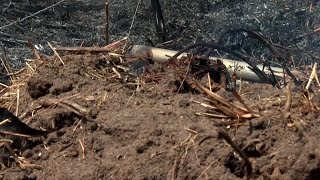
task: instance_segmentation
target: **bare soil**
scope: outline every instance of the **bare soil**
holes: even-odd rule
[[[243,179],[247,173],[243,161],[234,151],[231,147],[222,140],[214,138],[200,142],[209,135],[215,136],[219,129],[225,129],[232,137],[234,141],[246,154],[252,163],[254,179],[319,179],[319,135],[318,128],[320,121],[318,112],[311,112],[309,106],[300,93],[294,93],[292,108],[292,116],[306,124],[303,136],[295,127],[288,127],[282,112],[286,98],[284,92],[271,86],[259,84],[242,85],[241,95],[254,110],[261,112],[261,117],[252,120],[238,127],[223,127],[214,125],[223,120],[194,115],[198,112],[206,112],[205,108],[189,101],[194,100],[204,101],[206,97],[203,93],[175,93],[171,91],[174,78],[174,73],[168,70],[163,72],[163,79],[158,83],[146,83],[137,89],[136,85],[130,85],[118,82],[113,82],[104,77],[95,76],[97,66],[101,65],[103,55],[68,55],[63,58],[65,62],[64,66],[56,59],[52,59],[45,63],[38,65],[37,74],[31,77],[21,92],[20,107],[22,113],[27,112],[27,117],[23,120],[29,122],[31,127],[55,131],[44,138],[34,138],[27,141],[18,151],[33,164],[42,165],[40,169],[29,168],[12,171],[14,166],[4,171],[3,179],[146,179],[166,179],[170,178],[183,179]],[[52,99],[75,103],[90,111],[86,117],[76,114],[67,108],[55,105],[44,108],[36,109],[40,103]],[[161,66],[156,65],[151,71],[158,72]],[[231,102],[235,102],[231,95],[227,95]]]
[[[251,108],[260,113],[261,117],[253,119],[240,126],[216,126],[220,119],[194,115],[198,112],[206,112],[205,108],[189,100],[205,101],[207,96],[200,92],[192,92],[176,93],[172,90],[176,88],[174,71],[156,64],[149,71],[162,77],[161,82],[147,82],[138,87],[97,74],[105,67],[105,57],[102,53],[97,55],[88,54],[84,55],[63,55],[64,65],[56,58],[48,58],[43,62],[38,62],[36,71],[20,88],[20,114],[27,114],[22,120],[34,128],[54,131],[46,137],[27,139],[15,146],[15,151],[35,166],[22,168],[14,162],[7,168],[2,168],[1,179],[195,179],[246,179],[246,170],[244,162],[231,146],[216,137],[217,132],[222,129],[226,131],[249,158],[253,168],[252,179],[282,179],[303,180],[320,178],[319,126],[320,120],[318,111],[312,111],[310,103],[298,92],[293,93],[291,117],[302,124],[302,128],[290,127],[282,112],[287,97],[284,91],[265,84],[243,84],[240,94]],[[289,38],[306,34],[317,27],[319,9],[316,3],[313,13],[304,10],[309,4],[302,4],[300,10],[291,14],[287,7],[291,8],[302,2],[294,2],[278,1],[282,6],[278,6],[274,2],[254,1],[216,1],[204,3],[207,8],[191,3],[189,10],[184,6],[172,5],[173,10],[167,12],[169,34],[172,39],[181,39],[168,47],[180,48],[200,39],[214,39],[226,28],[247,26],[261,28],[267,34],[283,45],[290,46],[300,45],[311,52],[317,51],[319,47],[315,46],[319,38],[312,34],[304,38],[296,39]],[[78,46],[84,41],[84,45],[103,44],[103,1],[86,1],[68,2],[32,19],[0,31],[1,45],[7,48],[13,65],[19,66],[25,57],[29,57],[26,39],[30,36],[35,44],[43,44],[47,41],[54,41],[63,46]],[[128,31],[134,9],[132,2],[124,3],[113,3],[113,24],[111,28],[112,40],[125,35]],[[10,21],[48,6],[48,2],[37,3],[31,1],[13,1],[13,5],[4,11],[8,3],[0,2],[3,13],[0,18]],[[138,23],[132,31],[132,38],[140,43],[147,40],[140,38],[145,35],[155,40],[149,6],[143,4]],[[56,105],[38,108],[44,101],[53,100],[74,102],[90,112],[85,115],[77,114],[67,108]],[[232,95],[227,93],[223,96],[233,103],[237,102]],[[202,13],[189,16],[190,8],[196,11],[202,8]],[[313,101],[319,105],[320,98],[316,93]],[[306,21],[312,19],[309,26],[305,26]],[[311,60],[311,56],[303,56],[307,61]],[[202,28],[198,32],[197,22]],[[165,1],[165,5],[169,6],[171,2]],[[50,53],[47,48],[43,53]],[[172,18],[173,13],[178,19]],[[209,136],[214,137],[204,141]],[[182,17],[189,17],[185,21]]]

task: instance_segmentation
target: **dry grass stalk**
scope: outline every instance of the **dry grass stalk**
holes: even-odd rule
[[[36,59],[36,60],[40,60],[41,58],[41,57],[38,52],[35,48],[35,47],[31,41],[32,40],[28,40],[28,44],[32,52]]]
[[[60,56],[50,43],[48,41],[48,45],[54,53],[55,56],[58,57],[58,58],[64,66],[65,64],[61,57]]]
[[[29,64],[27,61],[26,65],[33,71],[30,72],[27,68],[23,68],[18,71],[14,72],[11,70],[9,70],[7,66],[6,75],[10,76],[12,83],[11,85],[0,84],[3,89],[0,90],[0,107],[6,108],[9,109],[15,109],[15,114],[17,117],[20,113],[20,107],[19,109],[20,104],[21,92],[21,87],[26,86],[26,82],[34,73],[37,66],[36,65],[36,61],[29,61]],[[25,159],[15,154],[11,147],[12,141],[13,140],[1,139],[0,142],[0,146],[4,147],[10,154],[10,155],[17,164],[22,168],[41,168],[41,166],[33,164],[29,162]],[[7,120],[3,120],[0,125],[0,126],[8,121],[9,119]],[[13,134],[11,135],[23,137],[21,136],[22,135],[17,134]],[[27,136],[23,136],[24,137],[29,137]],[[6,62],[1,62],[4,63]]]
[[[291,82],[287,85],[286,90],[286,95],[287,99],[284,107],[283,114],[284,118],[287,122],[287,126],[290,127],[296,127],[299,132],[301,136],[305,136],[304,135],[305,128],[304,130],[304,125],[302,124],[303,120],[299,120],[299,118],[294,115],[289,111],[291,111],[292,97],[292,82]]]
[[[206,113],[202,112],[199,112],[195,113],[196,115],[201,116],[205,116],[215,118],[227,118],[229,117],[224,115],[218,114]]]
[[[9,154],[10,152],[10,157],[12,157],[16,163],[20,164],[19,165],[22,169],[29,168],[40,168],[43,166],[39,165],[33,164],[25,160],[26,159],[15,154],[14,150],[11,147],[11,143],[12,145],[13,141],[9,139],[1,139],[0,142],[0,147],[1,147],[5,148],[8,152]],[[3,168],[7,168],[1,161],[0,163]]]
[[[320,89],[320,84],[317,72],[317,63],[315,63],[312,69],[312,71],[308,80],[308,82],[305,88],[303,96],[307,101],[308,104],[312,111],[319,111],[320,107],[319,109],[318,103],[317,105],[313,100],[313,99],[315,96],[315,95],[310,93],[310,89],[314,91],[315,94],[320,92],[319,87]],[[317,83],[319,88],[318,88],[317,92],[316,91],[315,89],[311,88],[310,88],[314,79],[315,79]]]
[[[196,180],[201,179],[202,179],[202,177],[204,174],[207,180],[208,178],[207,171],[209,170],[214,162],[211,162],[202,172],[196,179]]]
[[[82,53],[89,52],[89,53],[96,52],[111,52],[111,49],[104,47],[57,47],[53,49],[56,51],[61,51],[78,52],[84,52]]]
[[[230,118],[235,119],[250,119],[258,117],[260,117],[261,116],[253,112],[253,110],[247,106],[239,95],[234,91],[233,93],[236,97],[246,108],[234,105],[228,102],[223,98],[219,95],[213,92],[199,84],[198,82],[194,81],[195,85],[203,91],[209,96],[212,101],[210,101],[213,105],[215,107],[222,112],[222,113]],[[215,116],[217,115],[212,115]]]
[[[85,116],[87,119],[86,114],[90,113],[89,112],[89,110],[77,104],[66,100],[56,99],[45,99],[41,101],[40,100],[39,104],[45,107],[47,107],[57,105],[59,106],[67,109],[78,115]]]
[[[120,54],[124,53],[124,47],[127,41],[128,41],[128,37],[126,37],[119,40],[107,45],[103,47],[60,47],[52,48],[56,51],[65,51],[82,53],[86,53],[103,52],[112,52],[116,54],[120,53]]]
[[[15,109],[18,113],[19,115],[20,91],[21,87],[25,86],[26,84],[27,79],[29,79],[32,75],[33,77],[33,72],[31,73],[25,68],[24,68],[20,70],[19,71],[10,73],[10,77],[11,76],[13,80],[11,85],[7,85],[0,82],[0,106],[5,108],[10,109],[16,105]],[[33,71],[32,65],[36,68],[36,62],[34,61],[35,62],[26,63],[26,65],[30,67]]]
[[[223,130],[220,130],[211,134],[209,134],[203,138],[199,141],[199,145],[200,145],[207,140],[212,139],[219,138],[217,139],[222,139],[226,141],[228,145],[230,145],[233,149],[243,160],[245,164],[246,168],[246,179],[248,180],[252,177],[252,173],[253,169],[250,161],[246,154],[243,151],[243,150],[238,147],[238,146],[232,139],[227,132]],[[208,166],[208,168],[210,167],[212,163]],[[198,178],[202,176],[200,174],[200,176]],[[207,170],[206,168],[205,171]]]
[[[308,106],[306,107],[311,109],[309,110],[313,112],[318,112],[320,109],[317,103],[315,102],[314,101],[314,97],[317,96],[313,94],[308,91],[304,91],[303,93],[303,97],[304,97],[306,101],[305,104]]]
[[[79,127],[82,121],[83,120],[79,120],[79,121],[76,125],[73,130],[73,132]]]
[[[194,146],[194,142],[198,134],[196,131],[188,128],[185,128],[186,131],[190,133],[189,134],[187,138],[178,145],[175,146],[171,149],[175,149],[179,147],[184,147],[184,154],[180,155],[180,152],[177,156],[172,169],[173,169],[172,178],[172,179],[176,179],[178,174],[178,168],[180,164],[183,164],[185,158],[188,154],[188,152],[191,146]],[[197,156],[196,157],[197,159]]]
[[[82,159],[85,159],[85,148],[84,144],[80,138],[79,140],[80,145],[82,152]]]
[[[196,103],[206,108],[209,108],[214,110],[217,109],[217,108],[211,105],[197,101],[194,100],[190,100],[191,102]]]
[[[19,74],[26,70],[26,68],[21,68],[21,69],[15,72],[11,73],[7,74],[9,73],[3,74],[5,73],[0,73],[1,75],[14,76]]]
[[[11,26],[22,22],[33,17],[38,15],[39,14],[43,13],[43,12],[48,10],[64,2],[65,1],[67,0],[61,0],[57,2],[36,12],[25,17],[21,19],[19,18],[17,18],[18,20],[11,22],[10,23],[5,25],[1,27],[0,26],[0,30],[4,29]]]
[[[17,89],[17,95],[16,106],[16,110],[15,114],[17,117],[19,113],[19,109],[20,97],[20,89]]]
[[[10,68],[8,61],[7,63],[7,58],[4,54],[4,56],[0,57],[1,63],[5,70],[7,74],[11,74],[13,73],[11,67]],[[12,83],[14,81],[13,77],[10,75],[9,76],[9,77]]]
[[[311,73],[307,84],[305,88],[305,91],[308,91],[310,87],[313,80],[314,79],[316,79],[316,83],[317,81],[319,88],[320,86],[320,84],[317,73],[317,61],[314,65]]]
[[[246,109],[247,110],[252,114],[256,114],[254,112],[244,101],[235,89],[232,89],[231,91],[232,93],[236,98]],[[258,116],[260,115],[255,115]]]
[[[287,97],[285,105],[283,112],[283,115],[288,124],[289,124],[289,120],[291,115],[290,108],[291,110],[292,98],[292,92],[291,90],[292,82],[291,82],[287,85],[286,90],[286,99]]]
[[[0,82],[0,85],[4,87],[5,88],[6,88],[10,87]]]
[[[211,74],[207,73],[208,81],[208,86],[210,91],[212,91],[212,87],[210,75]]]
[[[30,69],[32,72],[35,72],[35,70],[27,61],[26,64]]]
[[[194,145],[195,140],[198,135],[198,132],[194,130],[187,128],[184,129],[188,132],[189,132],[189,134],[187,138],[181,142],[179,143],[181,144],[176,145],[169,149],[173,150],[176,149],[180,147],[184,147],[185,152],[183,156],[180,157],[180,160],[184,158],[188,153],[189,148],[193,145]],[[169,150],[164,150],[162,151],[157,152],[153,153],[152,153],[150,157],[153,158],[154,156],[162,154],[167,152]]]
[[[286,98],[287,98],[284,109],[284,113],[286,113],[290,112],[292,101],[292,93],[291,89],[292,85],[292,82],[291,82],[287,85],[286,90]]]
[[[184,76],[182,81],[181,82],[179,87],[177,91],[177,93],[180,92],[181,89],[185,81],[188,76],[189,72],[191,68],[190,69],[191,63],[191,61],[192,57],[189,57],[190,60],[188,64],[187,70]]]
[[[112,71],[116,74],[119,79],[122,77],[120,73],[115,69],[117,68],[112,67]]]

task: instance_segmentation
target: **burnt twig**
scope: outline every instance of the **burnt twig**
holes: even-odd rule
[[[161,6],[159,0],[151,0],[151,4],[154,15],[155,22],[158,38],[161,43],[165,42],[166,38],[166,33],[164,20],[163,18]]]

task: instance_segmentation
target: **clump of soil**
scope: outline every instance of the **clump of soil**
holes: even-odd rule
[[[239,126],[214,126],[220,119],[194,115],[207,110],[203,107],[189,100],[205,101],[206,95],[192,92],[176,93],[170,90],[175,76],[173,72],[157,64],[149,71],[161,74],[162,80],[157,83],[153,82],[136,84],[117,81],[106,76],[99,76],[97,67],[101,67],[101,55],[70,55],[62,57],[66,65],[61,64],[57,59],[51,59],[37,66],[37,73],[29,79],[26,87],[21,89],[20,110],[22,114],[26,113],[24,120],[30,122],[30,126],[38,129],[42,128],[53,132],[46,137],[27,140],[22,147],[16,150],[33,164],[42,166],[39,168],[28,167],[25,169],[10,167],[3,174],[4,179],[166,179],[170,178],[177,179],[243,179],[246,175],[245,164],[238,154],[227,144],[223,140],[215,138],[203,141],[208,136],[215,136],[216,132],[223,129],[229,133],[235,143],[248,156],[253,168],[252,178],[257,179],[318,179],[320,160],[318,127],[320,123],[318,112],[309,111],[310,108],[300,93],[293,93],[292,116],[302,122],[304,128],[303,133],[295,128],[287,126],[288,122],[284,119],[282,111],[286,98],[284,92],[268,85],[256,84],[243,85],[240,94],[251,108],[260,112],[261,116]],[[68,107],[59,105],[59,101],[76,104],[88,113],[77,113]],[[46,106],[42,105],[49,100],[57,102]]]

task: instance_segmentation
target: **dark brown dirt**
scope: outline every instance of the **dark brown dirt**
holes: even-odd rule
[[[164,72],[164,78],[159,84],[151,83],[144,84],[138,89],[133,85],[112,81],[105,77],[97,78],[94,74],[100,56],[94,55],[69,55],[64,57],[65,67],[57,60],[51,59],[46,63],[38,65],[37,74],[30,78],[26,86],[22,91],[20,109],[28,114],[23,120],[30,122],[30,126],[55,131],[43,138],[37,138],[26,141],[17,151],[34,164],[41,165],[41,168],[10,168],[3,172],[4,179],[172,179],[243,179],[246,175],[246,170],[242,159],[235,153],[231,147],[222,140],[214,138],[200,142],[206,137],[212,135],[216,137],[217,131],[224,129],[228,132],[235,142],[246,154],[252,162],[254,179],[318,179],[320,174],[319,165],[320,161],[318,126],[320,121],[318,112],[309,112],[309,108],[299,93],[294,93],[292,116],[306,124],[303,137],[295,127],[288,127],[281,111],[286,98],[283,92],[267,85],[254,84],[244,85],[241,95],[253,109],[260,112],[262,116],[252,120],[239,127],[218,127],[213,124],[222,120],[195,115],[196,112],[205,112],[204,108],[189,100],[202,100],[207,97],[201,93],[194,94],[190,93],[177,94],[169,91],[174,75],[169,70]],[[85,116],[79,115],[64,107],[54,105],[48,107],[36,108],[40,104],[49,99],[67,100],[91,111]],[[84,153],[81,148],[80,140],[84,146]]]
[[[292,108],[292,117],[303,125],[303,133],[294,127],[288,127],[282,112],[286,98],[284,92],[268,85],[254,84],[243,85],[241,95],[252,109],[261,113],[261,117],[252,120],[239,127],[223,127],[213,125],[223,120],[194,115],[198,112],[205,112],[205,108],[189,100],[205,101],[206,96],[201,93],[186,92],[179,94],[173,92],[177,85],[174,81],[174,74],[170,70],[158,68],[151,69],[165,77],[160,83],[144,83],[138,90],[136,86],[112,80],[105,76],[96,76],[97,70],[106,63],[102,55],[70,55],[63,57],[66,65],[62,66],[57,59],[51,59],[37,66],[37,71],[20,90],[20,114],[27,114],[22,120],[37,129],[41,128],[52,131],[47,137],[35,138],[28,140],[15,139],[15,151],[33,164],[42,166],[23,169],[15,163],[9,164],[7,169],[2,168],[0,179],[214,179],[245,179],[246,171],[243,161],[225,141],[216,138],[217,131],[224,129],[229,133],[235,143],[245,152],[253,166],[253,179],[291,179],[295,180],[320,179],[319,127],[320,123],[319,112],[313,112],[300,92],[294,93]],[[178,50],[196,42],[217,40],[223,32],[230,29],[245,28],[257,30],[271,39],[274,43],[293,49],[303,49],[306,53],[293,54],[293,58],[301,64],[319,61],[319,35],[313,31],[319,27],[320,11],[318,1],[289,1],[243,0],[227,1],[214,0],[192,1],[187,0],[175,1],[167,0],[162,2],[169,40],[173,40],[164,47]],[[31,39],[38,46],[45,46],[38,51],[51,55],[51,51],[47,46],[48,40],[54,45],[71,46],[104,44],[103,29],[103,0],[80,0],[78,1],[66,1],[60,5],[24,21],[0,30],[1,55],[5,52],[1,49],[6,49],[9,63],[15,70],[24,66],[24,59],[31,56],[26,39]],[[0,2],[0,27],[32,14],[58,1],[13,0]],[[111,17],[110,40],[120,39],[128,33],[137,0],[118,1],[112,1],[110,11]],[[156,39],[149,1],[142,1],[130,38],[136,44],[150,44],[150,40],[156,43]],[[68,101],[79,105],[89,111],[87,114],[77,114],[69,109],[57,105],[38,107],[53,99]],[[262,61],[270,58],[260,46],[250,43],[242,48]],[[1,75],[0,81],[9,85],[8,77]],[[213,138],[200,142],[209,135]],[[236,101],[230,96],[226,96],[232,102]],[[319,104],[320,98],[316,96],[315,101]],[[82,142],[84,146],[84,154],[81,147]],[[5,73],[4,67],[0,71]]]

